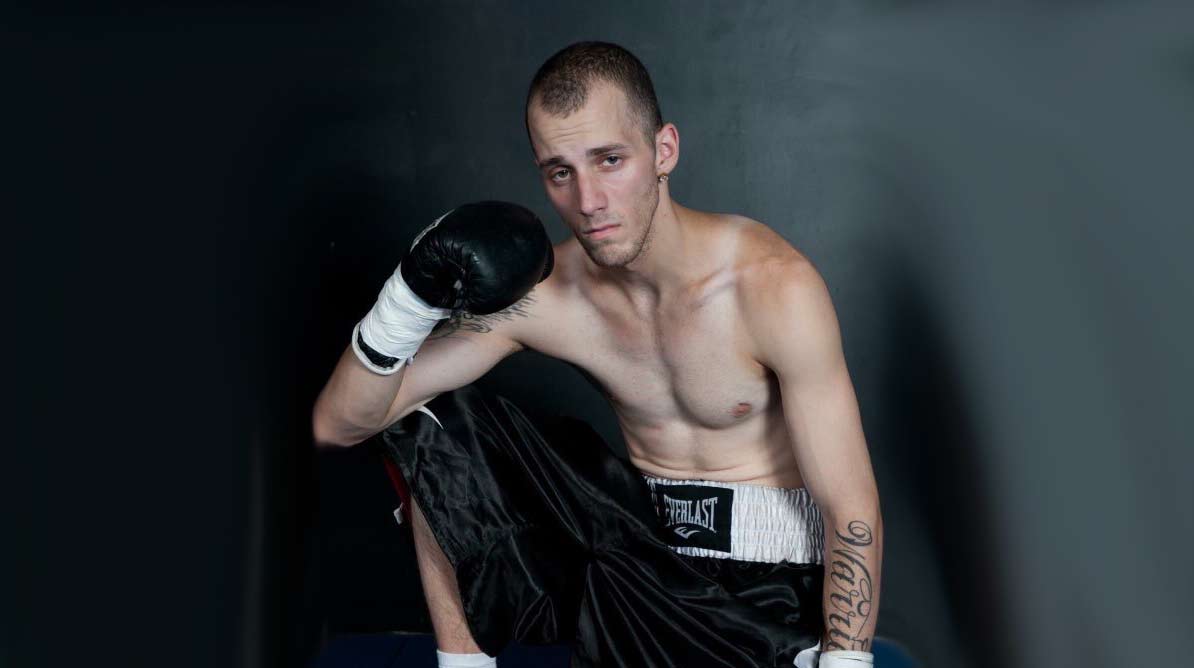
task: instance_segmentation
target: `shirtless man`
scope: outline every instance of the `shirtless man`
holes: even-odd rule
[[[422,343],[415,362],[388,376],[371,372],[351,349],[346,350],[314,409],[315,441],[348,446],[370,437],[443,393],[473,382],[510,354],[529,348],[578,366],[594,380],[614,407],[632,464],[656,482],[699,480],[794,490],[810,495],[823,521],[823,622],[819,666],[868,666],[878,607],[883,534],[879,500],[833,306],[824,282],[810,261],[766,225],[741,216],[700,212],[682,206],[670,197],[668,178],[680,159],[679,130],[662,121],[651,82],[640,62],[619,46],[580,42],[556,54],[537,73],[528,96],[526,121],[536,167],[553,206],[575,236],[554,246],[554,271],[517,304],[491,316],[451,322]],[[415,509],[416,547],[443,665],[492,665],[467,633],[452,572]]]

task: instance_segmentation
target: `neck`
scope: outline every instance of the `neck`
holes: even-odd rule
[[[661,189],[660,200],[653,217],[648,242],[637,258],[624,267],[603,268],[589,262],[590,269],[598,280],[610,282],[630,293],[644,293],[657,298],[662,295],[673,294],[696,279],[707,268],[699,244],[701,237],[695,212],[676,203]]]

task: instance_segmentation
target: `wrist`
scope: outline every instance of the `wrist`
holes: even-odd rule
[[[363,321],[357,323],[352,330],[351,347],[358,360],[371,372],[381,375],[392,375],[401,369],[405,360],[402,358],[386,355],[369,346],[361,333],[361,326]]]
[[[401,276],[400,265],[382,287],[375,304],[354,329],[351,344],[354,352],[365,366],[376,373],[387,374],[396,372],[401,366],[401,361],[410,359],[439,321],[450,316],[451,310],[430,306],[412,291]]]
[[[854,651],[835,650],[821,653],[818,664],[818,668],[868,668],[873,666],[873,656],[872,652]]]

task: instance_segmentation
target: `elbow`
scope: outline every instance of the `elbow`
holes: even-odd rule
[[[314,444],[317,449],[330,449],[350,447],[365,440],[369,434],[364,434],[359,430],[346,430],[337,426],[337,421],[324,414],[317,409],[313,412],[311,425]]]
[[[882,524],[882,514],[878,497],[864,495],[837,499],[826,499],[817,503],[823,515],[836,522],[862,521],[881,530]]]
[[[351,445],[339,434],[325,425],[325,423],[316,416],[312,421],[312,433],[314,444],[317,449],[332,449],[338,447],[346,447]]]

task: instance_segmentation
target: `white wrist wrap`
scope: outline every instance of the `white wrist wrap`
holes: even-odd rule
[[[819,641],[814,647],[803,650],[798,654],[793,663],[797,668],[862,668],[873,666],[873,652],[836,650],[824,652],[820,651],[821,645]]]
[[[448,653],[437,650],[437,659],[439,668],[491,668],[496,667],[496,658],[487,655],[483,653],[472,653],[468,654],[452,653]]]
[[[821,654],[817,668],[861,668],[873,666],[873,654],[870,652],[837,650],[826,652]]]
[[[354,352],[365,366],[376,373],[386,375],[394,373],[403,365],[399,363],[387,368],[379,367],[371,361],[358,346],[357,337],[358,330],[366,345],[379,353],[405,361],[412,357],[439,320],[450,317],[451,310],[431,306],[414,294],[402,278],[399,265],[383,287],[374,306],[358,324],[353,333],[352,346]]]

